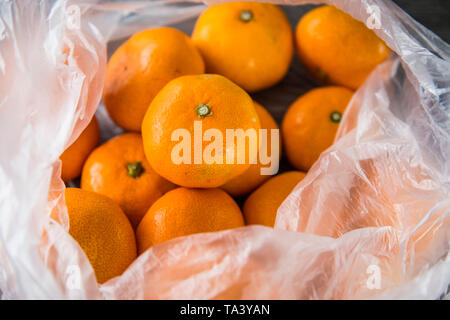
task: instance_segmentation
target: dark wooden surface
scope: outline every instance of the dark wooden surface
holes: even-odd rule
[[[435,33],[448,43],[450,42],[450,0],[394,0],[395,3],[410,15],[417,21],[419,22]]]

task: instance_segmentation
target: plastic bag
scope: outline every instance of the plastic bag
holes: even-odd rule
[[[412,19],[391,2],[379,0],[368,1],[332,0],[322,2],[335,5],[372,28],[397,54],[376,69],[354,96],[344,116],[334,145],[324,152],[305,178],[279,208],[275,229],[253,226],[213,233],[198,234],[169,241],[147,250],[120,276],[98,286],[87,258],[77,244],[67,233],[68,221],[63,196],[64,185],[61,181],[59,155],[79,134],[90,120],[100,100],[106,62],[106,43],[148,27],[179,22],[197,15],[205,8],[202,4],[182,3],[176,0],[158,1],[44,1],[23,0],[0,2],[0,289],[6,299],[16,298],[199,299],[289,299],[438,298],[445,293],[450,280],[450,108],[450,48],[446,43]],[[320,2],[292,0],[270,2],[293,5]],[[48,216],[55,209],[64,225],[54,223]],[[116,130],[103,120],[101,131]]]

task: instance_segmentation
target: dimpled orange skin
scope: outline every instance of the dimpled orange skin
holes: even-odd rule
[[[388,58],[390,50],[386,45],[373,31],[369,29],[361,22],[353,18],[346,13],[332,6],[322,6],[312,10],[302,17],[296,28],[296,49],[300,58],[313,75],[324,83],[340,85],[356,90],[376,66]]]
[[[298,183],[305,177],[305,173],[297,171],[289,171],[271,178],[253,192],[247,199],[244,204],[243,209],[245,220],[247,225],[258,224],[270,227],[274,227],[277,211],[280,206]]]
[[[94,270],[98,282],[101,284],[114,277],[121,275],[126,269],[136,258],[137,254],[135,236],[132,228],[126,216],[117,204],[107,197],[96,193],[76,188],[67,188],[65,192],[65,199],[67,207],[69,219],[69,233],[79,244],[87,256]]]
[[[255,2],[234,2],[210,6],[200,16],[197,21],[192,35],[192,39],[203,55],[206,66],[206,72],[222,74],[247,91],[252,92],[271,87],[282,79],[288,70],[293,56],[293,33],[289,22],[282,9],[272,4]],[[250,20],[246,22],[240,18],[242,11],[250,11],[252,16]]]
[[[128,131],[140,131],[142,120],[151,101],[161,88],[171,80],[182,75],[193,74],[200,74],[204,72],[204,62],[199,52],[187,35],[176,29],[164,27],[147,30],[137,33],[118,48],[110,59],[107,66],[103,98],[107,111],[116,124]]]
[[[159,174],[168,180],[180,186],[198,188],[213,188],[218,187],[245,171],[250,165],[248,159],[242,164],[238,164],[238,155],[249,155],[248,149],[235,150],[232,164],[226,162],[226,129],[253,129],[257,132],[260,128],[260,123],[252,100],[247,93],[229,80],[222,76],[205,74],[180,77],[169,82],[158,94],[154,99],[147,112],[143,121],[142,132],[145,154],[152,168]],[[207,164],[203,158],[205,148],[215,140],[206,141],[201,144],[195,142],[194,121],[201,123],[202,129],[201,138],[207,129],[218,129],[223,138],[222,153],[223,164],[214,163]],[[172,133],[181,129],[186,129],[190,136],[190,146],[191,153],[190,164],[184,163],[175,164],[172,157],[173,150],[185,140],[181,138],[172,140]],[[201,117],[198,113],[197,109],[200,104],[205,104],[209,106],[211,114]],[[200,164],[194,164],[195,145],[202,151]]]
[[[290,163],[296,168],[302,171],[308,171],[323,151],[332,145],[339,126],[339,121],[333,122],[331,118],[333,113],[339,115],[343,114],[347,105],[352,98],[353,92],[347,88],[331,86],[313,89],[296,100],[288,109],[283,119],[282,126],[282,133],[284,150]]]
[[[85,190],[92,191],[108,196],[118,204],[126,214],[135,229],[142,218],[153,203],[166,192],[176,187],[175,185],[161,177],[153,170],[145,157],[141,135],[136,133],[126,133],[115,137],[99,147],[92,152],[84,165],[81,180],[81,188]],[[140,170],[142,167],[143,171],[131,171],[133,167],[128,168],[126,167],[138,163]]]
[[[212,232],[241,227],[244,226],[244,220],[240,209],[236,202],[225,192],[219,189],[200,189],[178,188],[167,193],[155,202],[144,217],[138,227],[136,234],[139,254],[143,252],[148,248],[159,243],[178,237],[185,236],[197,233]]]
[[[75,141],[61,154],[60,159],[62,163],[61,172],[61,177],[65,183],[80,176],[82,169],[84,163],[91,151],[98,145],[100,138],[100,133],[98,123],[96,117],[94,116],[89,124]]]
[[[259,153],[258,155],[258,160],[257,164],[251,164],[249,168],[242,174],[234,178],[222,186],[221,188],[233,196],[242,196],[249,193],[264,182],[271,178],[271,175],[261,175],[261,167],[269,167],[270,164],[263,165],[259,160]],[[267,149],[270,155],[271,145],[271,129],[279,129],[277,123],[266,109],[258,103],[254,102],[255,106],[261,125],[261,129],[267,129]],[[281,138],[279,144],[279,152],[281,148]],[[281,158],[281,153],[279,153],[279,157]]]

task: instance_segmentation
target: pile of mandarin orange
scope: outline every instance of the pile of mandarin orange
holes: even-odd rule
[[[61,155],[63,180],[67,182],[81,176],[81,188],[67,188],[65,194],[70,226],[69,232],[85,252],[94,269],[98,282],[102,283],[121,274],[136,257],[152,246],[174,238],[202,232],[211,232],[257,224],[273,227],[278,207],[299,182],[325,149],[331,146],[344,111],[353,94],[373,69],[388,57],[390,50],[374,33],[349,15],[331,6],[320,6],[310,11],[300,19],[294,33],[283,9],[272,4],[253,2],[235,2],[208,7],[198,18],[191,37],[176,29],[161,27],[142,31],[132,36],[117,49],[108,62],[103,95],[103,101],[110,117],[125,132],[98,146],[100,138],[99,126],[95,117],[74,143]],[[279,126],[265,107],[252,100],[249,94],[272,87],[283,79],[291,65],[295,50],[302,63],[323,85],[304,94],[288,107],[281,125],[282,149],[290,164],[299,171],[291,171],[273,176],[261,174],[262,163],[188,163],[174,163],[171,155],[178,142],[173,140],[173,132],[178,129],[194,130],[194,121],[201,121],[203,132],[214,128],[225,136],[227,129],[268,129],[269,151],[271,130]],[[244,200],[242,210],[235,200],[236,196]]]

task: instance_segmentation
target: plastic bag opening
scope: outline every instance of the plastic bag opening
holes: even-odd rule
[[[175,239],[152,248],[139,257],[123,275],[98,286],[89,263],[80,248],[66,232],[67,225],[60,226],[48,219],[52,210],[67,218],[62,194],[64,186],[59,176],[59,155],[80,133],[94,114],[100,100],[107,56],[106,45],[146,27],[178,23],[197,16],[204,9],[204,5],[174,1],[23,1],[4,1],[0,5],[0,142],[0,287],[4,298],[31,298],[184,299],[260,299],[439,298],[450,281],[449,175],[450,139],[449,93],[450,83],[449,46],[389,1],[323,0],[349,13],[373,29],[397,55],[377,68],[356,93],[347,110],[334,145],[324,153],[279,209],[275,229],[253,226],[216,233],[201,234]],[[270,1],[288,5],[320,4],[316,1]]]

